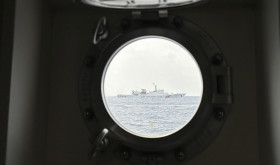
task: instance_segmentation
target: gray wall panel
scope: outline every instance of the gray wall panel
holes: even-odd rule
[[[42,5],[41,1],[33,0],[21,1],[23,0],[17,0],[16,4],[14,38],[12,68],[11,80],[10,103],[8,123],[8,133],[6,161],[6,165],[33,165],[44,164],[45,146],[44,140],[45,138],[45,123],[46,118],[45,111],[37,108],[38,80],[39,58],[41,53],[40,51],[41,45]]]
[[[257,54],[258,60],[258,92],[259,114],[260,142],[260,161],[262,165],[270,164],[272,165],[276,165],[280,164],[280,156],[279,158],[280,150],[280,127],[279,129],[280,123],[280,112],[279,110],[280,104],[279,100],[280,96],[280,90],[279,86],[280,82],[280,64],[279,66],[280,58],[280,41],[279,10],[279,0],[267,0],[265,1],[259,1],[258,8],[258,50]]]
[[[258,138],[257,121],[256,98],[255,35],[255,11],[250,7],[244,8],[244,6],[236,7],[228,7],[208,8],[207,6],[190,9],[180,9],[179,14],[191,20],[206,30],[218,44],[226,57],[229,64],[233,67],[234,73],[233,83],[234,87],[235,101],[232,107],[232,111],[221,133],[205,151],[188,163],[189,165],[203,164],[218,165],[255,164],[259,164],[258,155]],[[64,9],[57,9],[53,16],[53,34],[51,68],[50,105],[48,117],[47,152],[47,164],[51,165],[68,164],[66,165],[85,164],[93,164],[87,157],[90,146],[88,141],[89,135],[80,116],[77,97],[77,82],[80,67],[84,55],[88,52],[91,41],[93,23],[97,22],[98,18],[103,15],[107,15],[109,20],[114,21],[123,16],[126,12],[105,12],[100,9],[91,11]],[[105,156],[103,160],[109,160]],[[171,14],[175,13],[174,9]]]

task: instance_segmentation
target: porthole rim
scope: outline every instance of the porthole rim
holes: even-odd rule
[[[203,79],[203,83],[204,85],[206,80],[210,80],[207,84],[208,87],[203,89],[211,90],[207,92],[207,98],[208,99],[204,99],[205,95],[203,95],[201,102],[205,102],[202,109],[206,109],[207,113],[203,115],[203,118],[209,118],[211,115],[211,113],[213,106],[210,102],[211,102],[212,87],[211,74],[209,69],[205,69],[202,71],[201,66],[203,66],[200,61],[196,57],[204,58],[204,64],[211,65],[206,54],[198,56],[193,52],[189,48],[190,45],[194,45],[198,46],[202,46],[198,43],[185,46],[186,42],[181,42],[173,36],[174,34],[182,40],[185,41],[186,37],[190,37],[189,39],[194,42],[196,41],[194,36],[190,35],[183,35],[174,31],[174,29],[170,29],[161,27],[153,26],[147,27],[142,27],[138,29],[125,33],[111,41],[102,51],[99,60],[95,63],[99,66],[95,66],[95,76],[97,72],[96,68],[100,68],[100,63],[102,62],[102,58],[104,58],[104,54],[111,54],[113,53],[108,53],[112,47],[118,47],[131,38],[139,37],[140,36],[154,34],[170,38],[181,44],[189,50],[196,60],[202,72]],[[104,109],[107,113],[107,110],[103,108],[93,106],[93,109],[98,112],[95,112],[97,118],[107,121],[102,125],[109,129],[114,135],[118,139],[123,143],[128,146],[141,150],[148,150],[146,151],[154,150],[171,149],[179,146],[194,138],[197,133],[201,128],[208,120],[201,121],[199,125],[201,125],[197,131],[186,131],[193,135],[181,141],[179,137],[184,137],[185,128],[189,126],[191,122],[179,131],[172,135],[167,137],[161,138],[149,139],[138,137],[124,133],[122,129],[115,123],[113,121],[109,115],[104,119],[104,115],[101,115],[102,111],[99,109]],[[100,88],[101,82],[99,81],[98,85],[92,88],[98,90],[98,86]],[[197,110],[201,113],[202,106],[200,104],[200,108]],[[197,118],[198,112],[194,118]],[[103,72],[104,68],[105,67],[101,67]],[[147,144],[150,145],[152,144],[152,146],[147,146]],[[96,99],[101,98],[97,96]],[[157,146],[162,145],[161,148]],[[203,73],[203,72],[207,72],[208,74]],[[100,79],[100,76],[96,79]],[[208,78],[203,78],[206,76]],[[94,93],[94,90],[91,92]]]

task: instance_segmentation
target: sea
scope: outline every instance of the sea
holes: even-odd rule
[[[122,128],[126,131],[137,136],[148,138],[155,138],[167,136],[176,132],[188,124],[195,114],[199,106],[201,98],[200,96],[187,96],[179,98],[161,98],[151,97],[147,98],[133,97],[121,97],[111,96],[106,98],[107,110],[114,121]]]

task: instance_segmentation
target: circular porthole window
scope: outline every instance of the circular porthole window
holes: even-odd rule
[[[172,134],[178,131],[188,124],[195,115],[199,107],[201,101],[203,90],[203,83],[201,71],[195,59],[189,51],[183,46],[177,42],[168,38],[157,36],[143,36],[145,37],[136,38],[125,43],[117,50],[116,50],[107,63],[103,74],[101,90],[104,104],[111,118],[124,130],[134,135],[146,138],[161,138]]]

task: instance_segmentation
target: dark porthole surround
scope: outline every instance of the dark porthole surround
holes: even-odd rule
[[[147,152],[161,152],[182,150],[188,154],[187,159],[192,157],[204,149],[214,138],[218,133],[224,122],[224,119],[228,114],[229,105],[232,101],[230,74],[230,69],[226,64],[220,51],[213,40],[202,30],[189,21],[184,20],[183,25],[178,27],[175,23],[166,21],[150,22],[129,20],[131,25],[127,27],[114,26],[108,25],[109,37],[96,45],[91,49],[89,54],[86,58],[82,71],[79,86],[79,94],[81,110],[82,114],[91,133],[93,138],[98,136],[103,128],[107,128],[109,132],[108,138],[120,143],[124,146],[136,151]],[[192,54],[200,68],[203,80],[203,93],[200,105],[193,119],[184,127],[180,130],[168,136],[159,138],[144,138],[129,133],[116,124],[108,113],[102,99],[101,87],[103,72],[108,61],[115,52],[119,48],[129,41],[139,37],[144,37],[146,36],[158,36],[168,38],[177,42],[186,48]],[[217,76],[224,76],[225,81],[218,82]],[[218,90],[220,85],[222,86],[222,92]]]

